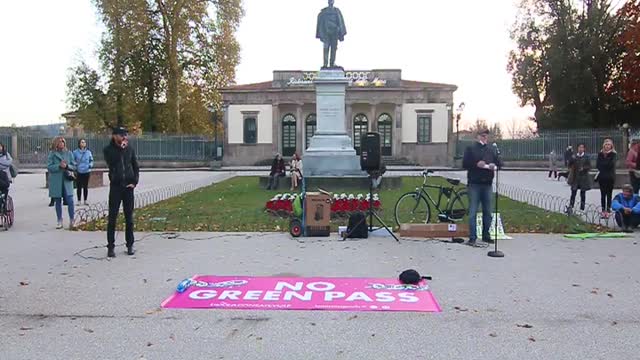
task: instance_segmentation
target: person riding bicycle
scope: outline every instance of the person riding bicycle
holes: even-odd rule
[[[465,151],[463,161],[463,167],[467,170],[468,176],[469,210],[469,217],[470,235],[468,245],[475,245],[477,238],[477,213],[479,205],[482,205],[482,211],[483,215],[482,224],[482,241],[488,243],[493,243],[490,234],[490,228],[492,220],[491,198],[494,176],[494,172],[502,166],[502,162],[496,149],[488,145],[489,129],[480,129],[477,133],[477,142],[469,146]]]

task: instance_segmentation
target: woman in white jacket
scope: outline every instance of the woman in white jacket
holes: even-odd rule
[[[301,159],[296,152],[293,157],[290,165],[290,171],[292,182],[291,192],[297,189],[300,181],[302,180],[303,174],[303,165]]]

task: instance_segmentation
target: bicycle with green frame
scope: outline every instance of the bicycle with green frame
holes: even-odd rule
[[[468,212],[469,206],[469,200],[466,188],[462,187],[460,179],[444,178],[452,186],[446,186],[429,184],[429,178],[434,174],[434,170],[427,170],[422,173],[424,180],[422,186],[411,192],[406,193],[400,197],[395,206],[395,220],[398,226],[402,224],[430,223],[432,219],[431,214],[433,207],[437,212],[437,218],[439,222],[446,222],[451,223],[463,221]],[[437,190],[437,196],[430,195],[429,189]]]

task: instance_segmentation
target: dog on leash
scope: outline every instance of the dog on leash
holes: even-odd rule
[[[557,180],[560,181],[564,176],[565,180],[568,180],[569,172],[570,171],[559,171],[558,173]]]

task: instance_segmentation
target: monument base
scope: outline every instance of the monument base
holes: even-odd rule
[[[305,176],[367,176],[366,173],[360,170],[360,159],[352,145],[351,138],[344,133],[340,134],[317,134],[312,138],[310,146],[305,153],[304,158],[304,172]]]
[[[360,166],[359,157],[354,154],[333,150],[334,151],[320,152],[307,152],[304,157],[304,167],[303,169],[305,177],[309,176],[313,177],[322,176],[333,176],[337,177],[346,176],[367,176],[366,172],[360,171]]]
[[[353,147],[353,143],[345,128],[345,106],[346,88],[349,83],[343,70],[335,69],[321,70],[315,82],[316,90],[317,116],[318,127],[309,147],[304,155],[304,176],[318,176],[322,177],[331,176],[366,176],[365,172],[361,171],[359,159]]]

